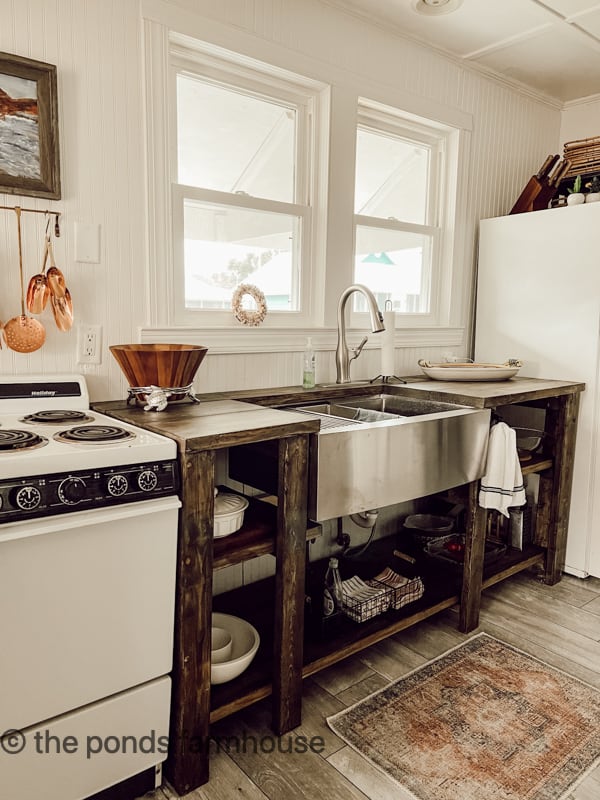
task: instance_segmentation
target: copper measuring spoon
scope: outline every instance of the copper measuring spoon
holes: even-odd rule
[[[4,325],[3,332],[7,346],[14,351],[25,353],[30,353],[40,348],[44,343],[46,336],[46,331],[41,322],[25,314],[25,295],[23,269],[21,223],[21,207],[15,207],[17,218],[19,259],[21,294],[21,315],[11,319]]]

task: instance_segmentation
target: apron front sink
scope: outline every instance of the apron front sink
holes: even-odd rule
[[[310,436],[309,477],[309,515],[312,520],[319,521],[361,512],[433,494],[480,478],[484,472],[491,411],[389,394],[380,394],[366,397],[349,397],[286,409],[318,416],[321,420],[321,431]]]

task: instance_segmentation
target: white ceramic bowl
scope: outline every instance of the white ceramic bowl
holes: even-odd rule
[[[232,650],[230,658],[223,663],[211,663],[211,684],[219,684],[227,682],[239,676],[248,668],[256,654],[260,643],[260,638],[258,632],[249,622],[236,616],[215,612],[212,616],[212,625],[226,630],[232,636]]]
[[[211,663],[221,663],[230,660],[232,651],[232,637],[229,631],[224,628],[218,627],[212,627],[211,636]]]
[[[236,494],[218,493],[215,489],[215,507],[213,532],[214,538],[219,538],[230,535],[238,530],[242,527],[245,510],[249,506],[249,501],[245,497]]]

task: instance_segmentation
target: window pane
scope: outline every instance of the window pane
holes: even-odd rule
[[[184,207],[185,306],[189,309],[209,308],[230,309],[233,291],[241,283],[249,283],[258,287],[265,294],[268,310],[296,311],[299,305],[299,283],[298,272],[301,222],[300,218],[283,214],[235,208],[189,200],[185,200]]]
[[[431,237],[420,234],[361,226],[356,228],[355,282],[364,284],[372,290],[377,300],[379,308],[383,311],[387,300],[392,302],[392,310],[407,313],[424,313],[429,311],[430,303],[431,254],[432,246]],[[366,311],[367,307],[361,294],[354,293],[354,311]]]
[[[359,128],[357,134],[355,213],[367,216],[396,219],[405,222],[427,225],[428,181],[430,149],[426,146],[396,137],[390,134]]]
[[[178,183],[232,193],[239,192],[258,197],[286,202],[295,202],[295,146],[296,112],[294,108],[261,99],[221,86],[212,85],[194,77],[179,74],[177,79],[178,169]]]

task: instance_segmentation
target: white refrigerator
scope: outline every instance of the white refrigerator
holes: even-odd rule
[[[600,339],[600,202],[482,220],[480,224],[475,339],[475,361],[502,363],[509,358],[519,358],[523,363],[520,376],[585,381],[586,389],[581,395],[565,571],[580,577],[600,576],[600,483],[598,472],[600,408],[599,399]]]

